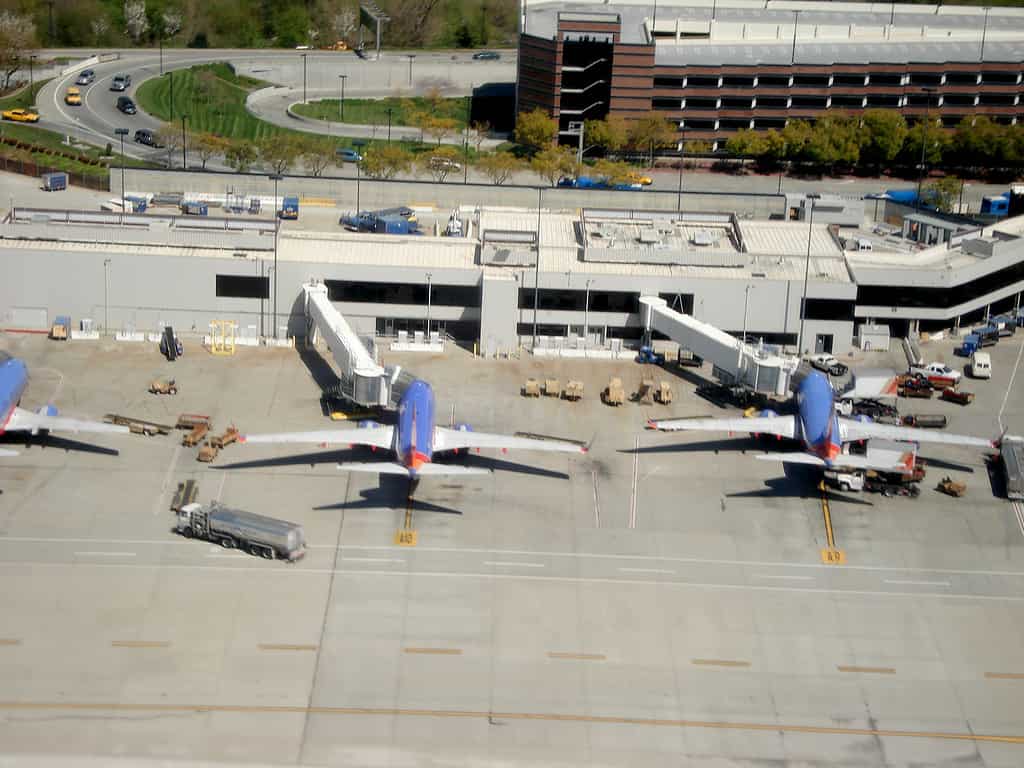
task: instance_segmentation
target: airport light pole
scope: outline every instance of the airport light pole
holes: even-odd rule
[[[170,70],[166,73],[169,80],[169,120],[174,121],[174,111],[173,74],[173,70]]]
[[[585,283],[585,307],[583,331],[584,343],[584,347],[589,347],[589,303],[590,287],[593,281],[592,279],[587,279]]]
[[[111,258],[106,258],[103,263],[104,265],[104,334],[108,333],[109,322],[108,317],[109,278],[109,267],[111,263]]]
[[[361,172],[361,160],[355,162],[357,173],[357,184],[356,207],[356,217],[358,218],[360,211],[360,194]],[[367,144],[366,140],[360,139],[355,139],[352,143],[356,150],[357,154],[361,156],[363,147]]]
[[[809,219],[805,271],[800,307],[800,323],[798,336],[797,353],[798,357],[803,355],[802,347],[804,330],[806,301],[808,286],[810,257],[811,253],[813,226],[814,203],[817,195],[808,195],[808,199],[810,203]]]
[[[274,173],[268,177],[274,182],[274,221],[275,225],[274,238],[274,258],[273,303],[272,308],[274,328],[274,339],[279,338],[278,331],[278,318],[277,311],[278,289],[278,235],[280,227],[280,221],[278,211],[278,182],[283,179],[283,175]]]
[[[183,170],[187,170],[187,158],[186,135],[186,121],[189,116],[184,114],[181,116],[182,132],[182,148]]]
[[[413,64],[416,54],[406,54],[409,62],[409,86],[411,87],[413,84]]]
[[[791,61],[791,65],[795,65],[795,57],[797,41],[797,34],[800,10],[794,10],[794,28],[792,42]]]
[[[979,62],[984,62],[984,55],[987,32],[987,26],[990,7],[986,6],[983,11],[985,11],[983,28],[981,40]]]
[[[121,170],[121,201],[122,223],[126,204],[125,195],[125,171],[124,148],[124,138],[130,131],[126,128],[117,128],[114,133],[119,137],[120,141],[121,156],[120,160]]]
[[[679,170],[678,177],[677,200],[677,211],[681,213],[681,205],[683,185],[683,173],[685,150],[685,134],[686,130],[684,126],[682,129],[682,136],[680,142]]]
[[[390,145],[391,139],[391,135],[392,113],[393,109],[389,107],[386,110],[388,120],[387,137],[387,141]]]
[[[925,152],[928,135],[930,131],[930,102],[931,94],[936,92],[937,89],[932,87],[922,87],[920,92],[925,94],[926,101],[925,106],[925,116],[922,124],[921,137],[921,148],[920,163],[916,197],[915,204],[915,211],[920,212],[921,203],[922,187],[925,169]]]
[[[430,317],[431,305],[432,273],[426,273],[427,283],[427,294],[426,317],[426,335],[428,344],[430,340]]]
[[[308,54],[304,53],[300,54],[303,62],[303,104],[306,104],[307,100],[307,60]]]
[[[537,224],[536,241],[535,280],[533,315],[533,338],[531,352],[535,354],[537,343],[538,324],[537,324],[539,300],[539,274],[540,258],[541,236],[541,205],[543,188],[538,186]]]
[[[339,79],[341,84],[339,108],[339,121],[344,123],[344,110],[345,88],[345,83],[348,76],[347,74],[339,74]]]
[[[34,62],[37,58],[37,54],[30,54],[29,58],[30,78],[30,87],[29,94],[30,98],[34,103]]]

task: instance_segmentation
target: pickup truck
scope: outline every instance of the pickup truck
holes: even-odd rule
[[[962,375],[960,371],[954,369],[943,363],[936,362],[923,366],[915,366],[910,368],[910,373],[916,375],[924,376],[933,386],[950,387],[955,387],[959,382]]]

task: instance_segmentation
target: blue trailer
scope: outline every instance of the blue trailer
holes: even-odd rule
[[[1008,193],[996,196],[987,196],[983,197],[980,210],[981,215],[985,215],[993,217],[1004,217],[1008,215],[1009,211],[1010,197]]]
[[[960,346],[954,349],[954,354],[963,357],[969,357],[981,347],[981,340],[978,335],[973,333],[965,336]]]
[[[67,189],[67,182],[68,178],[66,173],[62,172],[45,173],[41,177],[44,191],[61,191]]]
[[[281,219],[298,219],[299,215],[299,197],[295,195],[286,195],[283,199],[279,215]]]
[[[408,235],[417,233],[418,231],[416,222],[397,215],[383,216],[375,217],[373,231],[378,233]]]
[[[143,213],[146,211],[148,204],[146,197],[134,196],[125,196],[125,208],[126,212],[137,213]]]

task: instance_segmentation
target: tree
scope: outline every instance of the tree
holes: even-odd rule
[[[323,173],[337,158],[335,147],[332,142],[314,137],[306,137],[301,142],[301,157],[306,167],[314,177],[320,177]]]
[[[181,131],[176,125],[169,123],[164,123],[156,133],[155,139],[158,143],[163,145],[167,154],[167,162],[168,168],[173,167],[174,163],[174,156],[182,146],[183,137]]]
[[[205,171],[208,161],[218,154],[226,154],[229,147],[229,141],[217,135],[207,133],[191,134],[189,143],[200,159],[201,166]]]
[[[783,156],[786,160],[794,161],[803,159],[808,145],[811,139],[813,131],[812,126],[805,120],[793,120],[786,124],[781,133],[783,144]]]
[[[491,125],[485,121],[477,121],[472,123],[471,127],[470,141],[474,146],[476,151],[479,153],[483,142],[491,130]]]
[[[594,164],[593,171],[594,175],[605,180],[610,186],[614,186],[634,183],[637,175],[635,170],[626,162],[604,159],[600,159]]]
[[[946,176],[936,180],[928,185],[922,195],[925,200],[929,200],[938,210],[948,213],[954,212],[963,186],[963,181],[955,176]]]
[[[673,124],[654,111],[633,122],[628,129],[628,144],[638,150],[649,152],[650,162],[653,163],[654,150],[672,145],[677,141],[677,132]]]
[[[166,39],[174,37],[181,29],[183,20],[182,13],[176,9],[170,8],[163,11],[161,15],[162,37]]]
[[[455,119],[435,115],[437,114],[426,114],[422,119],[420,126],[422,131],[440,146],[444,139],[454,134],[458,129],[458,123]]]
[[[126,32],[137,45],[143,36],[149,28],[149,21],[147,16],[146,7],[144,0],[126,0],[123,7]]]
[[[13,75],[29,63],[29,52],[35,42],[35,27],[30,17],[19,15],[8,10],[0,11],[0,72],[3,76],[3,90],[9,89]]]
[[[629,126],[624,117],[610,114],[604,120],[587,120],[584,124],[584,142],[585,148],[592,145],[601,147],[605,152],[614,153],[618,152],[626,146],[629,138]]]
[[[477,169],[484,173],[493,184],[500,185],[504,183],[517,171],[523,168],[523,163],[509,152],[493,152],[479,157],[476,163]]]
[[[247,172],[252,166],[256,162],[257,154],[256,150],[250,142],[246,140],[239,141],[229,141],[225,154],[225,161],[231,168],[240,173]]]
[[[892,163],[899,154],[907,135],[907,124],[903,116],[898,111],[881,109],[867,109],[861,116],[861,124],[864,136],[861,151],[861,161],[875,166],[879,169]]]
[[[535,154],[530,163],[531,169],[554,186],[562,176],[574,174],[576,166],[576,154],[568,147],[550,146]]]
[[[260,161],[276,174],[283,174],[295,163],[302,151],[301,146],[295,138],[278,134],[265,137],[258,142],[258,150]]]
[[[811,161],[828,167],[831,172],[837,165],[854,166],[859,160],[862,132],[858,125],[858,120],[844,113],[825,112],[815,123],[805,149],[806,154]]]
[[[518,113],[515,131],[515,138],[517,142],[535,150],[541,150],[553,143],[557,134],[558,128],[557,121],[543,110],[538,108],[531,111]]]
[[[739,157],[750,157],[758,159],[767,152],[767,143],[763,132],[759,132],[749,129],[740,129],[726,141],[726,150],[729,154]]]
[[[417,158],[417,164],[420,169],[430,174],[439,183],[444,182],[451,173],[461,169],[459,162],[460,151],[452,146],[439,146],[436,150],[422,154]]]
[[[110,29],[110,24],[109,19],[105,16],[98,16],[90,21],[90,29],[92,33],[95,44],[102,44],[105,40],[106,36]]]
[[[379,179],[391,179],[401,172],[407,172],[412,164],[412,155],[396,143],[369,146],[364,153],[361,165],[363,171],[369,176]]]
[[[900,157],[901,162],[909,166],[916,166],[921,162],[922,142],[923,140],[925,151],[924,161],[926,165],[933,165],[940,162],[949,144],[950,139],[944,130],[935,123],[926,124],[921,120],[909,129]]]
[[[986,116],[964,117],[959,124],[950,142],[954,161],[958,166],[989,169],[1004,165],[1008,154],[1009,133],[1004,127],[993,122]]]

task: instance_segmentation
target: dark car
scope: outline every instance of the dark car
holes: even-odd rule
[[[156,134],[152,131],[148,129],[140,129],[135,132],[134,137],[135,142],[155,148],[162,148],[165,146],[159,140]]]
[[[135,115],[137,111],[136,106],[130,97],[122,96],[117,99],[116,104],[117,109],[123,113],[129,115]]]
[[[481,52],[474,53],[472,57],[473,60],[498,60],[501,58],[499,53],[492,51],[479,51]]]
[[[131,85],[131,77],[127,74],[116,74],[111,81],[110,90],[115,91],[124,91]]]
[[[91,69],[86,69],[81,71],[76,80],[76,85],[82,86],[89,85],[96,79],[95,71]]]

